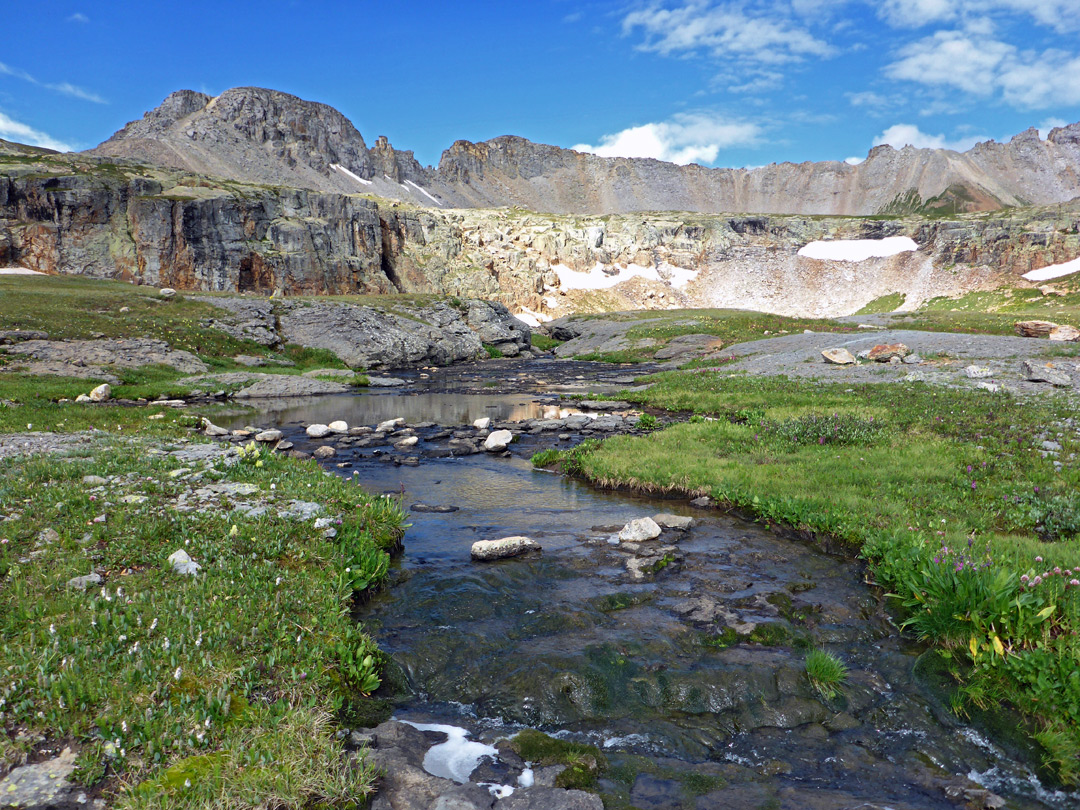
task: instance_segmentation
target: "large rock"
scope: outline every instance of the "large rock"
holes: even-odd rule
[[[110,367],[125,369],[153,365],[166,365],[186,374],[196,374],[207,370],[207,365],[190,352],[171,349],[165,341],[146,338],[77,340],[69,341],[31,340],[13,345],[7,350],[9,354],[27,361],[29,373],[53,373],[65,376],[102,378],[116,380],[109,372]]]
[[[502,559],[517,556],[528,552],[541,550],[540,544],[525,536],[512,536],[499,539],[474,542],[471,548],[471,555],[474,560],[487,561]]]
[[[1031,321],[1017,322],[1013,325],[1018,335],[1025,337],[1035,337],[1044,338],[1048,337],[1051,331],[1059,326],[1053,322],[1038,320]]]
[[[824,349],[821,353],[823,358],[826,363],[840,365],[855,364],[856,358],[845,348]]]
[[[111,386],[107,383],[103,383],[90,391],[88,395],[89,399],[93,402],[107,402],[111,397]]]
[[[509,430],[504,429],[491,432],[484,440],[484,448],[490,452],[497,452],[505,449],[513,440],[513,433]]]
[[[903,359],[909,352],[908,347],[900,342],[893,344],[879,344],[871,348],[867,356],[869,360],[876,362],[889,362],[894,358]]]
[[[359,369],[430,365],[443,365],[478,358],[484,353],[480,338],[468,325],[458,311],[442,303],[417,311],[409,318],[349,304],[317,303],[313,304],[285,304],[280,320],[280,334],[288,342],[332,351],[350,367]]]
[[[1021,374],[1027,381],[1048,383],[1057,386],[1063,387],[1071,385],[1071,376],[1063,370],[1055,367],[1053,363],[1043,363],[1033,360],[1025,360],[1021,365]]]
[[[1067,342],[1073,342],[1080,341],[1080,329],[1069,325],[1059,325],[1052,329],[1047,338],[1052,341]]]
[[[59,756],[40,762],[15,768],[0,782],[0,806],[30,810],[43,810],[62,807],[78,807],[78,802],[74,795],[75,787],[69,780],[76,768],[77,756],[70,748],[64,748]]]

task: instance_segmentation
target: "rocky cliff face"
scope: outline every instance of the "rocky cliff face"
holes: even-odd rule
[[[287,185],[327,192],[364,193],[435,207],[484,207],[517,206],[540,212],[589,215],[651,211],[728,212],[859,216],[876,214],[951,213],[998,210],[1004,206],[1047,205],[1080,198],[1080,124],[1053,129],[1044,141],[1033,128],[1002,144],[987,141],[964,153],[938,149],[876,147],[857,167],[840,162],[774,164],[756,169],[711,169],[644,159],[602,158],[506,135],[483,143],[456,142],[444,153],[437,169],[421,167],[410,152],[396,150],[383,138],[369,149],[353,124],[335,109],[272,90],[239,87],[214,98],[190,91],[174,92],[161,106],[128,125],[90,154],[129,158],[250,183]]]
[[[193,290],[301,293],[427,293],[498,300],[534,322],[583,310],[717,306],[749,308],[796,315],[849,315],[876,298],[899,293],[908,309],[931,297],[1019,281],[1019,275],[1080,256],[1080,204],[931,218],[915,215],[872,218],[783,215],[633,214],[598,217],[536,214],[515,210],[425,208],[345,194],[243,184],[170,170],[109,162],[105,159],[37,153],[0,157],[0,260],[45,272],[120,279]],[[808,242],[894,237],[911,237],[919,250],[857,262],[813,259],[798,254]]]

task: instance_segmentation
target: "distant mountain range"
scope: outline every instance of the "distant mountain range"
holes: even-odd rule
[[[1016,135],[1008,143],[984,142],[963,153],[942,149],[875,147],[858,166],[836,161],[774,164],[754,169],[707,168],[696,165],[681,166],[651,159],[606,158],[505,135],[479,144],[459,140],[444,152],[437,168],[421,166],[410,151],[397,150],[382,136],[370,148],[354,125],[334,108],[266,88],[234,88],[216,97],[184,89],[171,94],[159,107],[130,123],[88,154],[101,157],[136,160],[247,183],[289,186],[336,193],[367,193],[428,207],[485,208],[508,206],[559,214],[600,215],[646,211],[724,212],[854,216],[913,213],[948,214],[1067,202],[1080,196],[1080,123],[1052,129],[1044,141],[1034,128]]]

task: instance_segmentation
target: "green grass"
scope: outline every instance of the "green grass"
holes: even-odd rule
[[[19,729],[26,735],[0,734],[0,759],[13,764],[25,757],[35,735],[72,742],[80,751],[78,782],[91,788],[100,781],[119,807],[349,805],[371,793],[373,774],[367,767],[345,768],[330,718],[363,712],[380,680],[381,654],[349,616],[354,593],[385,580],[387,554],[399,541],[404,515],[396,501],[370,495],[310,463],[287,459],[253,447],[231,466],[219,462],[208,468],[151,453],[150,446],[184,436],[191,416],[167,410],[165,419],[149,421],[146,409],[70,406],[65,427],[79,427],[84,409],[103,427],[97,448],[63,462],[45,456],[0,460],[0,510],[9,519],[0,526],[0,717],[6,730]],[[224,496],[189,512],[173,506],[180,492],[218,482],[252,485],[260,499],[283,505],[294,499],[317,502],[341,521],[332,540],[308,521],[280,517],[278,507],[257,518],[230,511]],[[165,558],[181,547],[204,567],[196,578],[178,577]],[[83,592],[66,587],[67,580],[94,571],[105,581]],[[43,419],[40,406],[0,408],[22,423]],[[82,482],[86,474],[109,480],[101,490]]]
[[[539,350],[549,351],[562,344],[562,341],[557,340],[546,335],[536,332],[531,333],[531,345]]]
[[[691,372],[657,374],[653,388],[622,396],[651,406],[714,415],[716,420],[681,423],[643,436],[618,436],[559,457],[563,468],[606,486],[626,486],[644,491],[701,494],[755,513],[765,523],[781,523],[867,558],[875,580],[894,594],[910,631],[948,651],[964,700],[975,707],[1011,703],[1029,718],[1029,731],[1047,750],[1046,760],[1066,782],[1080,780],[1080,588],[1068,584],[1080,571],[1080,471],[1072,465],[1057,470],[1039,454],[1040,433],[1062,431],[1063,459],[1080,450],[1076,434],[1058,425],[1075,413],[1065,398],[1052,397],[1021,401],[1004,394],[910,386],[841,385]]]
[[[862,315],[867,314],[872,314],[889,313],[894,311],[904,304],[907,295],[901,293],[892,293],[880,297],[870,302],[860,309],[856,314]]]
[[[847,679],[847,667],[837,656],[824,650],[814,649],[807,654],[805,663],[807,675],[814,689],[826,700],[833,700],[839,693],[839,687]]]
[[[649,345],[635,345],[620,351],[577,355],[575,359],[617,363],[639,363],[648,361],[675,337],[691,334],[707,334],[717,336],[725,346],[774,336],[801,332],[806,329],[821,332],[850,332],[855,330],[855,326],[825,319],[799,318],[740,310],[710,309],[693,310],[641,311],[578,316],[584,319],[596,318],[629,323],[626,334],[628,341]]]

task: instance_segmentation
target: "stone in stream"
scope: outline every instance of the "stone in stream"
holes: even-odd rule
[[[489,561],[507,558],[521,555],[531,551],[542,551],[542,546],[527,536],[511,536],[494,540],[476,541],[471,548],[471,555],[474,560],[481,561]]]
[[[704,509],[712,507],[712,500],[707,496],[702,496],[692,500],[689,502],[691,506]]]
[[[477,419],[472,423],[473,427],[479,430],[484,430],[489,428],[492,421],[490,417],[483,417],[478,419]]]
[[[854,364],[857,359],[845,348],[824,349],[821,353],[825,362],[829,364],[841,365]]]
[[[1057,386],[1071,386],[1071,379],[1068,373],[1058,369],[1051,363],[1041,364],[1033,360],[1024,360],[1021,366],[1021,374],[1027,381],[1048,383]]]
[[[270,443],[279,441],[283,435],[281,430],[274,429],[257,432],[253,438],[258,442]]]
[[[395,443],[394,447],[398,449],[405,449],[414,446],[419,442],[419,438],[415,436],[408,436]]]
[[[405,380],[398,378],[386,377],[368,376],[368,385],[371,387],[398,387],[403,386],[407,383]]]
[[[448,505],[431,505],[420,502],[412,504],[410,508],[412,512],[429,513],[450,513],[458,511],[459,507]]]
[[[661,513],[653,516],[652,520],[658,525],[663,528],[668,528],[683,531],[691,527],[694,523],[694,519],[690,517],[676,515],[668,513]]]
[[[387,420],[380,423],[376,427],[375,432],[382,433],[390,432],[405,424],[405,418],[398,418]]]
[[[329,423],[327,426],[330,432],[343,434],[348,432],[349,426],[344,420],[337,420]]]
[[[312,454],[313,457],[317,459],[327,459],[335,456],[336,452],[335,448],[329,445],[324,445],[317,448]]]
[[[328,425],[318,423],[309,425],[305,430],[307,435],[312,438],[323,438],[331,432]]]
[[[640,542],[654,539],[660,536],[662,531],[659,525],[650,517],[636,519],[631,521],[624,526],[618,535],[620,542]]]
[[[487,436],[484,442],[484,448],[490,452],[496,452],[504,450],[513,440],[513,435],[511,431],[503,429],[494,431]]]

